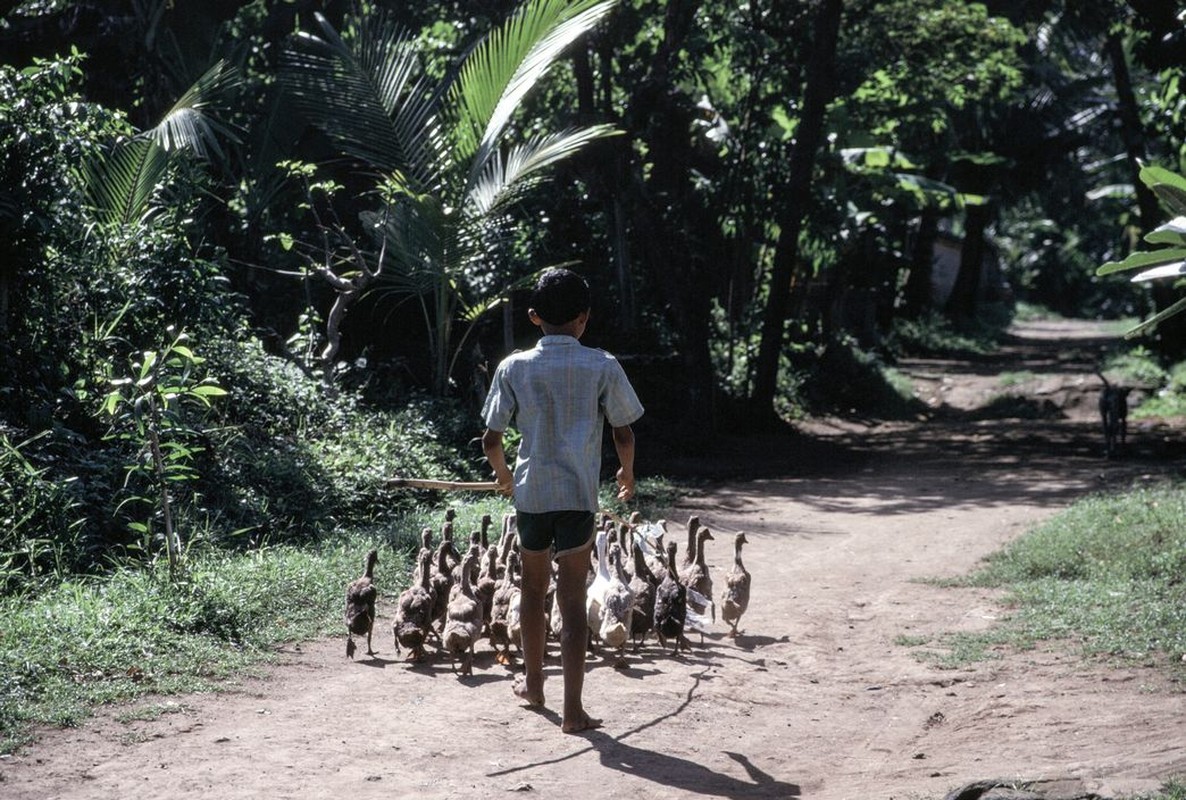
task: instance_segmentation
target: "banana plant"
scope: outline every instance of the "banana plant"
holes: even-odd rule
[[[1148,186],[1173,216],[1171,220],[1146,235],[1144,239],[1147,243],[1164,246],[1158,249],[1132,252],[1121,261],[1110,261],[1097,268],[1097,276],[1105,276],[1128,270],[1142,270],[1130,279],[1134,282],[1145,282],[1162,279],[1179,279],[1186,276],[1186,178],[1160,167],[1143,166],[1139,174],[1140,180]],[[1165,320],[1186,310],[1186,296],[1125,332],[1126,338],[1132,338],[1152,329]]]
[[[545,77],[567,47],[605,18],[617,0],[527,0],[503,23],[467,50],[459,63],[429,69],[413,35],[380,10],[369,13],[351,23],[352,36],[343,37],[320,15],[317,33],[299,32],[286,56],[281,82],[299,109],[347,155],[377,177],[373,186],[381,207],[363,212],[361,219],[373,239],[369,250],[384,257],[369,268],[371,290],[418,300],[424,317],[433,364],[433,392],[443,395],[466,332],[457,338],[454,325],[469,325],[501,302],[511,287],[503,284],[492,290],[490,254],[515,228],[514,205],[547,178],[547,170],[593,141],[617,133],[610,125],[598,124],[518,137],[513,121],[529,92]]]

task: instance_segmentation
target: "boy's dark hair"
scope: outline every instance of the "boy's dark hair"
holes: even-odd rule
[[[549,268],[540,275],[530,299],[530,306],[542,320],[550,324],[559,326],[566,324],[591,307],[591,292],[584,279],[572,271],[561,268]]]

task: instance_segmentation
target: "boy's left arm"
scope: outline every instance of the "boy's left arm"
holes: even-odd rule
[[[632,499],[635,493],[634,461],[635,457],[635,439],[631,426],[626,425],[618,427],[612,427],[612,437],[620,465],[616,475],[619,490],[617,496],[619,500],[626,501]]]

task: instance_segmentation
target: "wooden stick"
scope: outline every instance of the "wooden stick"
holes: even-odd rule
[[[411,488],[430,489],[448,491],[498,491],[499,485],[495,482],[467,482],[461,481],[395,477],[387,480],[385,485],[389,488]]]

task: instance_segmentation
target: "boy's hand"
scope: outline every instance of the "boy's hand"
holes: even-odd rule
[[[635,480],[632,471],[628,471],[621,467],[616,474],[616,478],[619,489],[617,499],[623,501],[627,501],[633,498],[635,494]]]
[[[512,497],[514,488],[513,483],[513,474],[508,470],[501,471],[496,470],[494,474],[495,481],[498,484],[497,493],[506,497]]]

